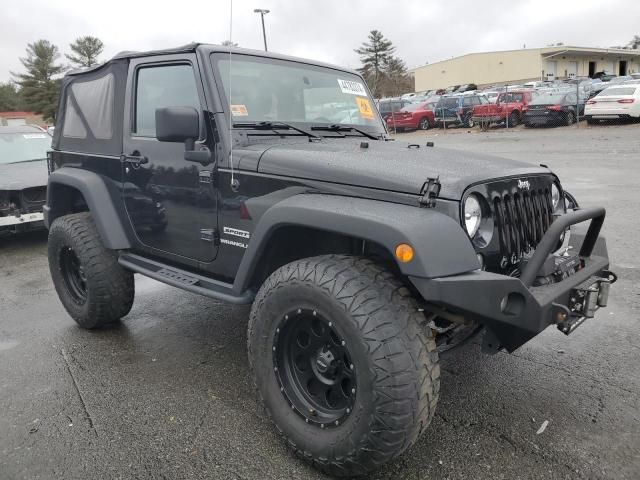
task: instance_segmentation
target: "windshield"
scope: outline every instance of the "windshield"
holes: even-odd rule
[[[46,159],[47,153],[51,146],[51,137],[45,133],[36,133],[24,132],[22,133],[0,133],[0,164],[4,164],[41,159]]]
[[[253,122],[285,122],[290,123],[301,122],[315,124],[340,124],[361,126],[377,132],[385,132],[374,104],[361,78],[353,74],[327,68],[290,61],[241,55],[233,56],[231,62],[231,75],[229,75],[229,55],[216,55],[214,60],[221,78],[227,99],[231,99],[230,103],[234,122],[242,123]]]

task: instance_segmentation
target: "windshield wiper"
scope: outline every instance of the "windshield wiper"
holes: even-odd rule
[[[334,124],[331,125],[321,126],[315,126],[311,127],[311,130],[316,131],[332,131],[330,132],[354,131],[364,136],[373,140],[378,140],[381,138],[356,127],[346,125]]]
[[[38,161],[47,160],[47,157],[42,157],[44,158],[38,158],[23,160],[21,160],[13,162],[9,162],[6,164],[12,164],[29,162],[33,162]]]
[[[233,123],[233,127],[244,128],[250,128],[260,130],[269,130],[290,129],[296,131],[305,135],[311,138],[317,139],[321,139],[321,137],[303,129],[290,124],[278,121],[279,122],[265,121],[255,122]]]

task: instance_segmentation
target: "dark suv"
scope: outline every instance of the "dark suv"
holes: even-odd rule
[[[435,121],[439,126],[456,125],[472,128],[475,124],[473,117],[473,108],[479,105],[488,104],[489,100],[484,96],[474,92],[469,93],[446,95],[442,96],[434,109]]]
[[[433,418],[440,390],[439,354],[483,332],[485,352],[513,351],[552,324],[568,334],[607,303],[608,289],[613,280],[604,240],[598,237],[605,213],[603,208],[580,209],[548,167],[390,140],[365,82],[357,73],[334,66],[267,53],[195,43],[173,50],[121,54],[101,66],[67,74],[63,81],[50,166],[45,222],[49,229],[48,254],[52,279],[63,306],[81,327],[91,329],[117,322],[129,313],[134,300],[134,272],[224,302],[252,305],[248,327],[249,358],[258,392],[271,419],[299,456],[326,472],[338,475],[362,475],[393,459],[415,442]],[[590,220],[586,235],[570,231],[569,226]],[[342,121],[330,120],[338,108]]]

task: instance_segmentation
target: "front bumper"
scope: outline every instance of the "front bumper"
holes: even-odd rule
[[[556,219],[540,242],[534,253],[518,278],[478,270],[459,275],[431,279],[410,277],[413,284],[427,302],[436,304],[486,326],[497,344],[490,346],[496,350],[502,347],[511,353],[550,325],[557,325],[560,330],[568,334],[599,308],[606,306],[609,286],[615,279],[615,275],[608,271],[609,262],[605,239],[598,237],[605,215],[603,207],[573,211]],[[540,286],[533,286],[538,273],[557,244],[563,232],[570,226],[588,220],[592,220],[586,235],[571,235],[570,246],[578,249],[582,267],[571,275],[558,282]]]
[[[478,116],[474,115],[472,118],[473,121],[477,123],[496,122],[502,122],[506,120],[506,117],[502,115],[482,115]]]
[[[22,214],[18,216],[10,216],[0,217],[0,229],[7,227],[13,227],[38,222],[42,223],[44,219],[43,212],[36,212],[30,213]]]

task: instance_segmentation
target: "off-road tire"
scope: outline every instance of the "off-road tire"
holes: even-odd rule
[[[61,302],[69,314],[82,328],[91,329],[116,322],[129,313],[133,305],[135,290],[133,273],[118,265],[117,252],[104,248],[90,213],[84,212],[59,217],[52,224],[49,231],[48,248],[49,265],[52,279]],[[86,278],[85,299],[77,299],[71,291],[62,266],[62,251],[68,252],[68,248],[75,254]]]
[[[388,270],[369,259],[342,255],[328,255],[299,260],[281,267],[266,280],[257,295],[251,311],[248,329],[248,351],[256,388],[269,416],[291,449],[300,457],[326,473],[339,476],[349,476],[365,474],[392,460],[413,444],[432,419],[439,395],[440,372],[435,341],[420,324],[425,319],[407,288]],[[336,327],[340,327],[351,354],[351,361],[355,364],[357,392],[351,414],[337,427],[321,429],[306,422],[301,415],[294,411],[280,389],[274,366],[274,343],[277,328],[286,312],[296,308],[312,308],[330,317]]]

